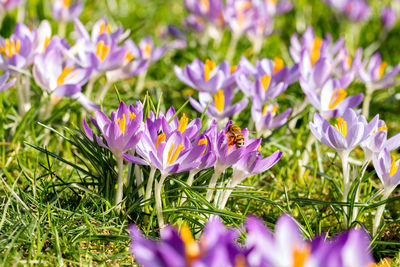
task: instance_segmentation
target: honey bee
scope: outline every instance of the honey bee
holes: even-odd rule
[[[239,126],[232,124],[228,127],[226,133],[228,137],[228,145],[231,146],[235,145],[237,149],[244,146],[244,136],[243,136],[241,128]]]

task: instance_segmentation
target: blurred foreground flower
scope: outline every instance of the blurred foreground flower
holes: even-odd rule
[[[10,75],[8,71],[0,76],[0,92],[4,91],[8,89],[14,85],[16,81],[16,78],[12,78],[10,81],[9,78]]]
[[[180,233],[176,230],[169,226],[161,230],[161,241],[153,241],[145,238],[136,226],[131,226],[129,230],[132,239],[131,251],[137,262],[145,267],[150,266],[168,267],[203,266],[248,266],[253,267],[269,266],[273,267],[312,266],[345,267],[345,266],[366,267],[373,265],[373,260],[368,250],[369,238],[362,230],[352,229],[330,240],[325,240],[322,236],[310,241],[305,241],[295,221],[287,215],[282,215],[277,222],[274,236],[259,218],[253,217],[248,218],[245,224],[247,232],[245,246],[240,246],[236,240],[240,233],[238,229],[228,229],[224,226],[219,218],[215,218],[206,224],[199,242],[194,239],[189,228],[185,225],[181,228]]]

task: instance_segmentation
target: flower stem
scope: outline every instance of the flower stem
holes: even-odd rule
[[[145,201],[149,199],[151,197],[152,189],[153,186],[155,173],[157,169],[155,167],[151,166],[149,177],[146,188],[145,197]]]
[[[226,189],[223,193],[221,197],[220,204],[219,202],[218,208],[222,210],[223,209],[224,209],[229,198],[233,190],[231,189]],[[234,187],[234,186],[232,182],[233,181],[228,181],[227,186],[225,187],[230,188]]]
[[[60,21],[58,24],[58,35],[62,38],[66,37],[66,31],[67,23],[64,21]]]
[[[104,100],[104,98],[108,91],[111,85],[110,82],[107,81],[103,86],[98,93],[96,98],[99,102]]]
[[[364,176],[366,170],[370,162],[369,160],[368,160],[364,162],[361,169],[360,182]],[[354,207],[353,212],[353,216],[352,221],[356,220],[358,213],[358,207]],[[360,188],[360,184],[357,188],[357,192],[356,193],[354,202],[358,202],[359,200]]]
[[[341,156],[343,172],[343,202],[347,202],[347,199],[350,187],[350,172],[348,160],[349,153],[343,153]],[[347,206],[345,206],[344,209],[344,222],[346,229],[347,227],[348,222],[347,217]]]
[[[25,98],[23,84],[22,80],[22,76],[20,75],[17,80],[17,84],[16,89],[17,87],[18,105],[18,110],[20,115],[23,116],[25,113],[26,112],[25,107]]]
[[[216,167],[212,176],[208,187],[209,187],[206,194],[206,199],[209,203],[211,201],[213,194],[214,191],[216,186],[217,181],[222,172],[220,169],[217,168]]]
[[[369,115],[370,104],[372,97],[373,91],[374,93],[374,88],[372,86],[368,85],[367,84],[366,94],[363,101],[362,112],[362,113],[367,120]]]
[[[235,34],[233,34],[231,40],[230,44],[229,45],[226,56],[226,59],[230,64],[234,56],[237,44],[239,40],[240,36],[241,35]]]
[[[373,226],[373,235],[374,237],[377,233],[378,228],[380,224],[381,219],[385,208],[386,204],[382,204],[384,205],[379,206],[377,210],[377,212],[374,219]],[[389,192],[385,192],[382,198],[382,201],[385,201],[389,196],[391,192],[392,191],[387,191]]]
[[[124,180],[123,173],[124,167],[123,160],[122,156],[117,158],[118,172],[117,191],[116,190],[115,201],[116,209],[118,213],[120,212],[121,208],[121,203],[123,196],[123,184]]]
[[[162,211],[162,205],[161,192],[163,184],[163,183],[168,175],[169,174],[162,173],[161,176],[160,181],[155,181],[155,192],[156,208],[158,223],[160,228],[162,228],[165,226]]]
[[[144,87],[146,77],[147,73],[147,69],[141,73],[138,77],[137,83],[136,85],[135,92],[138,94],[140,94]]]

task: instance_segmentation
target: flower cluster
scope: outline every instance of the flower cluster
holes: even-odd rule
[[[269,1],[239,0],[228,0],[225,5],[223,0],[204,0],[200,1],[188,0],[184,0],[185,7],[190,13],[184,22],[188,27],[196,31],[205,31],[205,34],[219,41],[222,36],[222,30],[225,26],[231,31],[233,40],[237,41],[241,36],[246,34],[253,43],[255,52],[258,53],[261,48],[264,37],[269,35],[273,32],[274,26],[274,17],[288,12],[292,9],[293,5],[289,0]]]
[[[262,160],[260,151],[261,139],[253,139],[248,137],[248,131],[233,125],[231,121],[226,125],[225,130],[218,130],[215,120],[210,127],[201,133],[201,121],[198,117],[190,122],[184,113],[179,120],[172,106],[165,115],[161,111],[157,116],[152,111],[143,123],[143,105],[138,101],[135,107],[131,106],[127,107],[123,101],[117,111],[112,113],[109,119],[103,112],[98,111],[95,118],[91,118],[92,122],[101,133],[105,141],[94,133],[84,119],[83,127],[89,139],[110,150],[120,164],[124,159],[135,164],[151,166],[150,176],[148,180],[145,195],[145,200],[151,197],[153,185],[155,189],[155,196],[160,226],[163,226],[161,199],[161,191],[163,183],[170,174],[180,173],[190,171],[189,186],[192,184],[194,176],[200,171],[214,167],[214,173],[209,184],[206,199],[211,202],[218,179],[222,172],[231,167],[233,168],[232,178],[224,182],[230,189],[224,191],[216,202],[218,208],[224,208],[232,190],[231,189],[248,177],[265,171],[274,165],[280,158],[282,153],[278,151]],[[116,199],[116,205],[122,200],[122,184],[118,187],[121,191]],[[160,178],[154,182],[156,169],[160,171]]]
[[[164,228],[161,232],[161,241],[147,240],[136,226],[130,226],[131,241],[131,251],[137,262],[144,266],[161,266],[165,267],[174,266],[268,266],[274,267],[305,266],[333,266],[337,267],[346,266],[362,267],[375,266],[373,259],[369,251],[369,237],[363,230],[352,229],[329,240],[322,236],[316,238],[311,241],[305,241],[296,222],[287,215],[281,215],[276,224],[274,234],[265,226],[261,220],[255,217],[249,217],[245,224],[247,234],[243,247],[236,241],[240,234],[239,229],[227,229],[218,217],[207,223],[198,243],[194,238],[188,226],[184,225],[179,232],[170,226]]]
[[[0,37],[0,68],[21,81],[17,87],[21,114],[26,112],[30,105],[30,72],[38,86],[51,98],[50,107],[58,102],[61,97],[68,97],[76,99],[87,109],[97,110],[98,106],[90,100],[93,84],[102,75],[106,75],[107,83],[98,93],[96,102],[102,101],[110,85],[118,80],[130,78],[144,72],[151,63],[158,61],[167,50],[167,46],[156,47],[150,37],[144,37],[137,46],[131,39],[126,39],[130,31],[124,31],[122,27],[113,31],[111,26],[104,17],[94,24],[90,34],[77,17],[83,9],[80,1],[73,4],[68,1],[54,1],[53,14],[55,18],[65,23],[74,20],[76,35],[75,43],[71,45],[62,37],[65,33],[54,36],[49,21],[43,20],[37,28],[31,29],[23,23],[18,23],[9,39]],[[81,93],[86,84],[86,94]]]
[[[279,115],[277,115],[278,105],[275,99],[284,92],[290,84],[294,83],[298,77],[298,66],[286,67],[282,59],[276,57],[273,61],[269,59],[264,59],[256,62],[255,68],[244,56],[241,60],[237,66],[230,66],[228,62],[224,61],[218,65],[214,62],[207,59],[205,63],[201,62],[199,59],[195,59],[192,64],[187,65],[182,69],[175,65],[175,73],[179,79],[187,85],[199,91],[199,102],[190,97],[190,102],[195,109],[200,112],[206,112],[206,115],[215,119],[223,119],[228,118],[242,111],[248,104],[250,99],[252,107],[252,118],[255,123],[258,135],[266,135],[272,130],[285,124],[290,113],[291,109],[284,111]],[[233,104],[234,95],[239,92],[238,88],[247,97]]]
[[[324,2],[333,8],[345,15],[351,20],[355,22],[358,22],[368,20],[371,14],[370,6],[369,5],[367,1],[363,0],[342,0],[338,1],[332,0],[324,0]]]

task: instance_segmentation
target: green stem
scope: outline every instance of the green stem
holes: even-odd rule
[[[162,212],[162,203],[161,192],[163,184],[168,174],[162,173],[160,179],[160,181],[155,181],[155,194],[156,206],[156,210],[158,222],[160,228],[164,228],[165,224],[164,225],[164,220]]]
[[[124,180],[123,173],[124,167],[123,160],[122,156],[117,158],[118,172],[117,191],[116,190],[115,201],[116,209],[119,214],[121,207],[123,196],[123,184]]]
[[[235,34],[233,34],[231,40],[231,41],[228,48],[226,56],[226,60],[230,63],[232,63],[232,60],[234,56],[237,44],[239,40],[240,36],[241,35]]]

